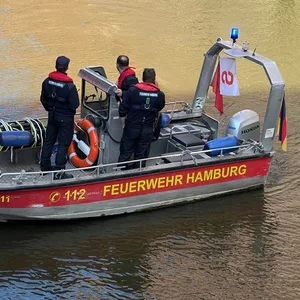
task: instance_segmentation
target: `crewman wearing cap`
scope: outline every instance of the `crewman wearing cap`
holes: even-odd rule
[[[70,59],[64,56],[59,56],[56,60],[56,71],[51,72],[48,77],[43,81],[40,99],[43,106],[48,113],[48,122],[46,132],[46,137],[43,144],[41,159],[41,171],[52,171],[50,159],[55,142],[58,141],[58,148],[55,161],[55,169],[58,170],[64,169],[67,161],[67,151],[72,141],[74,126],[74,116],[79,105],[79,99],[77,89],[71,78],[67,74]],[[70,178],[74,177],[70,174],[60,172],[55,175],[54,179],[64,179]]]

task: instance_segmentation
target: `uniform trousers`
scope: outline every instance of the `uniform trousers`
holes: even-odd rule
[[[126,124],[123,131],[123,135],[121,140],[120,151],[120,155],[118,161],[119,162],[129,161],[134,152],[134,159],[137,160],[146,158],[149,156],[150,148],[151,143],[153,139],[153,125],[130,126],[129,124]],[[136,162],[138,163],[134,163],[133,168],[138,168],[140,163]],[[141,166],[145,167],[146,163],[147,162],[143,161]],[[130,166],[126,166],[127,170]]]
[[[57,119],[49,114],[48,124],[46,130],[46,137],[43,144],[41,158],[41,171],[48,171],[52,170],[50,158],[52,153],[53,147],[56,141],[58,142],[58,148],[55,160],[55,169],[58,170],[64,169],[67,161],[67,154],[68,148],[71,144],[74,131],[74,119],[68,118],[67,120]]]

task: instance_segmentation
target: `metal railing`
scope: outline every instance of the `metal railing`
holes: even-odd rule
[[[0,175],[0,182],[2,187],[14,186],[18,186],[26,184],[31,185],[35,185],[39,183],[47,184],[51,185],[55,180],[54,176],[61,173],[71,173],[75,177],[68,179],[63,179],[64,183],[66,181],[70,183],[82,178],[89,179],[110,177],[111,175],[115,175],[119,172],[131,174],[136,173],[138,174],[145,170],[168,169],[179,163],[178,167],[179,167],[185,164],[190,164],[197,165],[209,159],[214,160],[224,159],[224,151],[232,150],[237,152],[233,155],[238,155],[245,152],[245,150],[251,150],[252,155],[255,153],[264,151],[263,150],[260,143],[254,141],[250,141],[241,145],[229,147],[225,147],[216,149],[202,150],[198,151],[184,150],[179,153],[168,154],[137,160],[132,160],[130,161],[105,164],[83,168],[77,168],[58,171],[53,171],[41,172],[43,171],[27,172],[24,170],[20,172],[2,173]],[[133,169],[123,170],[126,164],[138,163],[140,167]],[[171,158],[180,158],[180,160],[172,163],[162,163],[166,159],[170,159]],[[208,154],[216,151],[220,151],[219,156],[209,156]],[[149,166],[143,167],[143,162],[147,163],[153,163]],[[189,160],[183,160],[187,155],[192,159]],[[156,161],[161,163],[156,164],[152,164]],[[113,170],[107,173],[107,169]],[[202,158],[198,157],[204,154]],[[50,175],[50,177],[44,175]]]

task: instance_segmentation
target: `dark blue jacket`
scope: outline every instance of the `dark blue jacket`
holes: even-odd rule
[[[45,109],[50,115],[55,117],[55,120],[72,121],[79,105],[79,99],[76,87],[70,77],[63,73],[57,72],[52,72],[47,79],[45,79],[42,85],[42,90],[40,100]]]
[[[136,76],[135,71],[128,67],[128,68],[124,70],[120,76],[119,75],[117,86],[118,84],[118,88],[120,88],[123,92],[126,91],[132,86],[138,83],[138,79]],[[116,101],[120,102],[121,100],[121,98],[120,97],[116,95]]]
[[[121,87],[122,91],[128,91],[129,88],[134,85],[138,83],[138,80],[136,76],[134,75],[130,75],[126,77],[123,81]]]
[[[123,93],[123,100],[119,107],[119,117],[126,117],[126,125],[133,126],[139,126],[144,125],[148,126],[153,126],[154,123],[159,111],[163,109],[165,105],[165,96],[163,92],[161,92],[157,86],[151,83],[143,82],[131,87],[128,91]]]
[[[118,88],[119,88],[123,91],[128,91],[129,88],[134,85],[138,83],[138,80],[136,76],[135,71],[131,68],[133,67],[128,67],[121,73],[118,79],[118,84],[117,82]]]

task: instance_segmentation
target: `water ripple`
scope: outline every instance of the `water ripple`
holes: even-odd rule
[[[300,156],[299,122],[300,108],[298,101],[299,72],[295,65],[300,59],[300,51],[290,51],[298,48],[298,34],[300,27],[300,3],[292,0],[267,0],[243,1],[237,0],[234,9],[234,21],[241,25],[241,39],[249,41],[252,49],[257,47],[257,52],[269,56],[277,62],[287,86],[286,96],[288,120],[288,153],[277,151],[274,157],[265,190],[221,197],[208,201],[157,211],[102,220],[15,225],[0,224],[0,267],[0,299],[31,299],[202,299],[300,299],[300,259],[298,254],[300,246],[300,206],[299,185]],[[50,1],[9,1],[0,10],[1,35],[0,44],[0,59],[2,63],[0,71],[0,119],[21,119],[25,116],[39,117],[46,115],[39,102],[40,84],[52,69],[56,56],[63,54],[71,57],[70,73],[79,87],[80,81],[76,76],[79,69],[88,65],[104,65],[109,78],[117,78],[114,61],[120,53],[128,53],[139,75],[145,66],[155,66],[160,85],[169,100],[192,100],[202,61],[201,54],[220,36],[226,38],[233,19],[233,10],[226,0],[189,0],[183,1],[165,0],[115,1],[105,0],[73,1],[72,5]],[[240,89],[244,102],[235,96],[224,99],[225,113],[221,118],[216,114],[213,96],[207,102],[207,112],[220,120],[223,132],[230,117],[244,107],[257,111],[261,119],[264,115],[269,86],[262,68],[258,69],[240,60],[237,65]],[[280,149],[280,143],[275,140],[275,149]]]

